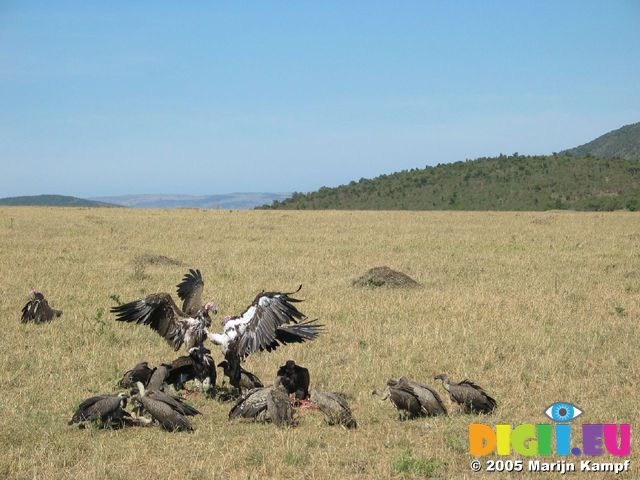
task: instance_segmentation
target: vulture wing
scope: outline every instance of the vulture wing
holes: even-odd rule
[[[472,409],[484,413],[489,413],[494,410],[497,405],[495,399],[488,395],[486,391],[483,388],[469,380],[466,379],[458,384],[458,388],[455,393],[462,398],[459,401],[459,403],[464,403],[471,406]]]
[[[441,398],[436,390],[426,385],[411,381],[403,377],[400,380],[401,389],[402,388],[411,393],[417,398],[421,405],[423,412],[429,415],[447,414],[447,410]]]
[[[144,408],[154,419],[158,421],[165,430],[170,431],[191,431],[193,428],[185,416],[169,404],[161,400],[155,399],[147,395],[142,397],[141,401]]]
[[[297,323],[306,318],[293,304],[303,301],[290,297],[291,293],[268,292],[259,294],[249,308],[238,319],[233,321],[240,332],[237,342],[236,350],[240,358],[244,358],[250,354],[262,350],[271,351],[281,344],[298,343],[314,339],[322,329],[322,325],[318,325],[313,321]],[[283,325],[294,324],[289,326]]]
[[[255,418],[267,409],[267,397],[272,387],[254,388],[240,397],[232,408],[229,413],[229,419],[241,417],[244,418]]]
[[[202,298],[204,283],[200,270],[196,270],[190,269],[188,273],[185,274],[181,282],[177,286],[177,293],[179,297],[183,302],[182,311],[188,315],[193,316],[203,307]]]
[[[320,410],[324,414],[327,424],[332,425],[340,424],[350,429],[357,428],[357,423],[350,409],[346,400],[341,394],[334,392],[322,392],[313,390],[311,393],[311,400]]]
[[[124,373],[122,379],[118,382],[118,386],[125,388],[133,387],[138,381],[145,385],[147,384],[153,373],[155,369],[151,369],[148,365],[148,362],[141,362],[132,369]]]
[[[68,423],[69,425],[87,420],[91,421],[104,420],[116,415],[120,409],[120,398],[116,395],[101,395],[87,399],[81,403],[72,418]]]
[[[202,414],[196,408],[184,402],[182,398],[159,391],[150,391],[146,394],[148,398],[155,401],[161,402],[170,406],[174,410],[185,416],[192,416]]]
[[[51,321],[54,316],[60,316],[62,312],[51,308],[45,298],[40,292],[36,292],[33,299],[28,302],[22,309],[21,322],[26,323],[32,321],[35,323],[41,323]]]
[[[280,427],[289,426],[294,426],[293,413],[287,392],[283,387],[278,387],[274,388],[271,388],[267,395],[267,411],[271,420],[275,425]]]
[[[151,294],[145,298],[111,308],[111,312],[116,314],[116,320],[128,322],[148,325],[160,335],[173,347],[175,351],[179,350],[183,342],[189,319],[176,305],[170,295],[166,293]]]

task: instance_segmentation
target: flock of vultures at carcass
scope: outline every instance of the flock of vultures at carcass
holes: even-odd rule
[[[316,410],[322,413],[327,424],[351,429],[358,427],[345,395],[337,392],[310,389],[311,381],[309,370],[290,360],[278,368],[272,385],[267,386],[254,374],[244,369],[241,363],[250,355],[259,351],[271,351],[282,345],[312,341],[322,333],[324,326],[306,317],[296,306],[303,300],[292,297],[299,292],[260,292],[242,314],[223,318],[221,333],[210,333],[212,315],[217,313],[216,304],[202,300],[204,282],[200,271],[191,269],[177,286],[177,294],[182,302],[182,308],[178,307],[169,293],[158,293],[110,308],[117,321],[147,325],[165,339],[176,353],[184,347],[186,354],[154,367],[143,361],[124,373],[117,385],[124,391],[90,397],[81,403],[68,423],[83,426],[89,423],[105,428],[119,428],[127,426],[157,425],[168,431],[190,431],[194,429],[190,417],[202,414],[181,396],[188,381],[209,397],[233,403],[228,415],[230,420],[241,418],[261,422],[270,422],[277,426],[292,427],[298,424],[303,414]],[[448,414],[447,407],[436,390],[428,385],[402,377],[388,380],[383,393],[375,389],[372,393],[390,401],[398,411],[400,420],[404,420]],[[451,381],[446,374],[438,374],[434,380],[442,380],[442,385],[461,412],[466,414],[491,413],[496,407],[496,402],[483,388],[467,379],[457,383]],[[62,311],[51,308],[42,293],[32,290],[29,302],[22,308],[22,322],[44,323],[62,315]],[[219,347],[225,359],[216,365],[210,350],[205,346],[208,341]],[[222,368],[223,380],[218,382],[217,368]],[[225,386],[227,378],[230,386]]]

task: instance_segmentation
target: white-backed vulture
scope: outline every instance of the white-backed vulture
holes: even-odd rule
[[[146,390],[142,384],[138,381],[137,386],[137,392],[135,392],[133,398],[136,402],[140,403],[144,411],[148,413],[167,431],[191,431],[193,428],[185,416],[190,416],[200,414],[198,410],[184,402],[181,398],[159,391],[154,391]]]
[[[256,421],[266,421],[270,420],[267,411],[267,398],[272,388],[271,386],[268,387],[254,388],[245,393],[239,398],[231,409],[228,415],[229,419],[241,418],[252,419]]]
[[[458,404],[464,413],[491,413],[496,407],[496,401],[490,396],[486,392],[482,387],[466,379],[458,383],[452,383],[445,373],[435,376],[436,380],[441,380],[445,389],[449,394],[452,401]]]
[[[327,392],[311,390],[310,395],[310,400],[323,414],[325,418],[325,422],[329,425],[341,425],[349,429],[357,428],[357,422],[353,416],[346,399],[343,395],[335,392]]]
[[[402,376],[399,380],[389,379],[387,385],[383,399],[389,398],[391,402],[400,413],[401,418],[412,419],[418,417],[442,415],[447,415],[447,410],[439,394],[432,387],[412,381]]]
[[[102,427],[113,428],[117,428],[123,426],[131,416],[123,409],[126,407],[128,395],[124,393],[120,393],[116,395],[102,395],[91,397],[83,401],[78,407],[68,424],[81,423],[85,421],[93,422]]]
[[[291,427],[295,425],[293,417],[293,411],[289,399],[289,395],[282,385],[272,387],[267,394],[267,412],[272,423],[277,426],[282,427]]]
[[[30,294],[30,299],[24,306],[21,311],[21,323],[25,323],[32,322],[37,324],[51,321],[55,317],[60,317],[64,313],[60,310],[57,310],[50,307],[47,301],[42,293],[31,289]]]

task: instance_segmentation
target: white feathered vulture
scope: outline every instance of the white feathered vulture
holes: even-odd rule
[[[210,312],[216,314],[217,310],[213,301],[201,306],[202,288],[204,284],[199,270],[190,270],[178,286],[178,295],[183,301],[183,310],[177,307],[169,293],[158,293],[149,295],[144,298],[111,308],[111,312],[116,314],[116,320],[147,325],[160,335],[177,351],[184,344],[188,350],[197,347],[201,347],[208,334],[207,327],[211,325]]]
[[[300,290],[302,286],[295,292],[288,293],[276,292],[262,292],[256,296],[254,300],[241,316],[230,316],[223,319],[223,333],[209,334],[209,339],[214,343],[220,346],[226,360],[232,363],[232,359],[242,360],[252,353],[263,350],[270,351],[274,350],[280,345],[285,345],[289,343],[301,343],[307,341],[314,340],[322,330],[323,325],[317,324],[316,320],[304,321],[307,317],[298,310],[294,304],[303,301],[289,296]]]

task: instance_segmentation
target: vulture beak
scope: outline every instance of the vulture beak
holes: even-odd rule
[[[217,309],[216,305],[212,302],[208,302],[205,306],[205,310],[214,314],[217,314]]]

